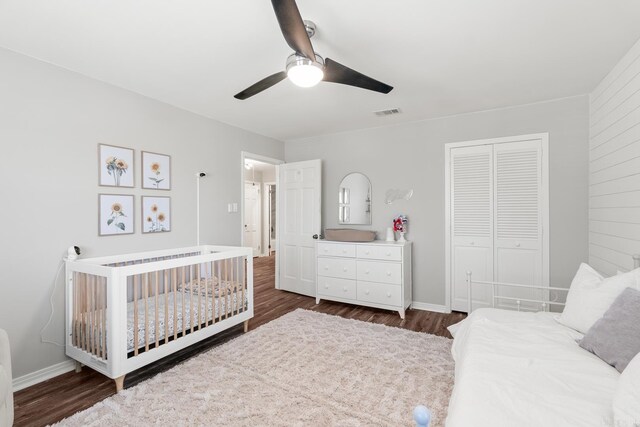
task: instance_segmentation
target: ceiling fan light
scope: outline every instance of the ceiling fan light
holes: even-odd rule
[[[289,57],[286,68],[288,78],[296,85],[300,87],[312,87],[318,84],[324,77],[322,59],[316,54],[316,61],[311,61],[310,59],[300,56],[294,54]]]

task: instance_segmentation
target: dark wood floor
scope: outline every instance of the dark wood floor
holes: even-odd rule
[[[274,276],[275,272],[274,257],[255,258],[254,269],[254,310],[255,316],[250,323],[251,330],[259,326],[298,308],[302,308],[348,318],[371,322],[450,337],[446,327],[463,319],[465,315],[460,313],[444,314],[414,310],[407,310],[405,321],[401,319],[397,313],[384,310],[361,307],[353,305],[323,301],[318,306],[313,298],[274,289]],[[53,423],[89,407],[115,393],[114,381],[85,367],[81,373],[70,372],[15,393],[15,426],[42,426]],[[243,332],[242,324],[230,329],[139,370],[127,375],[125,382],[126,389],[193,356],[225,342]]]

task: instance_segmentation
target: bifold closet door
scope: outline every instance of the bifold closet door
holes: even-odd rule
[[[450,169],[451,259],[452,311],[468,311],[467,295],[466,272],[471,270],[474,280],[489,281],[493,280],[493,153],[491,145],[453,148],[450,155]],[[485,307],[490,304],[490,289],[479,285],[473,288],[473,308]]]
[[[542,148],[540,140],[495,144],[493,148],[495,195],[494,207],[495,217],[494,261],[495,280],[501,282],[534,285],[549,285],[543,282],[543,217]],[[522,289],[499,289],[498,295],[508,297],[499,300],[498,307],[511,308],[516,306],[516,299],[541,299],[541,291]],[[532,304],[522,301],[521,307],[525,309]]]

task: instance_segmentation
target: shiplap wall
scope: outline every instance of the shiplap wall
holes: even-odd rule
[[[590,152],[589,189],[589,250],[590,264],[600,271],[607,274],[615,274],[617,270],[630,270],[633,266],[632,254],[640,253],[640,40],[631,49],[604,79],[590,96]]]

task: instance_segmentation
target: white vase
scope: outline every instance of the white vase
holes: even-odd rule
[[[386,236],[386,241],[389,242],[395,242],[395,235],[393,230],[390,226],[389,228],[388,226]]]

